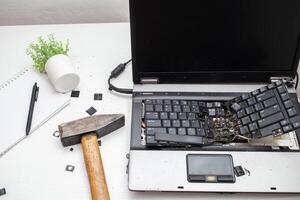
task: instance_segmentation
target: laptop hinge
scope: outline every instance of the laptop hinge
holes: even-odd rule
[[[294,85],[293,78],[289,77],[270,77],[270,83],[272,83],[280,80],[284,82],[288,87],[292,87]]]
[[[150,78],[146,77],[148,78],[141,78],[140,81],[141,84],[158,84],[159,83],[159,79],[157,78]]]

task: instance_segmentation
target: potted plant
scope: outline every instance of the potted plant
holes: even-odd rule
[[[46,40],[39,36],[38,40],[34,43],[31,43],[29,47],[26,52],[32,58],[34,65],[33,65],[39,72],[47,74],[50,81],[56,90],[57,92],[61,92],[63,93],[68,92],[76,88],[79,83],[80,79],[79,75],[75,71],[70,59],[68,56],[69,47],[69,43],[68,39],[65,43],[56,40],[53,34],[50,34]]]

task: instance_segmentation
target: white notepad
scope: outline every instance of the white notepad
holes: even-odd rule
[[[57,93],[52,86],[45,74],[41,74],[31,67],[32,68],[25,68],[19,72],[2,84],[0,86],[0,157],[4,155],[9,150],[25,137],[27,118],[31,98],[32,88],[36,81],[39,88],[38,100],[35,103],[30,134],[32,133],[70,103],[70,99],[68,94]]]

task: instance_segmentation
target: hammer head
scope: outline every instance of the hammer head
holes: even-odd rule
[[[97,115],[84,118],[75,120],[70,122],[64,123],[58,126],[59,131],[61,140],[63,146],[68,146],[80,143],[81,141],[81,136],[87,133],[95,132],[96,133],[98,138],[102,137],[117,129],[125,125],[125,119],[124,114],[104,114],[102,115]]]

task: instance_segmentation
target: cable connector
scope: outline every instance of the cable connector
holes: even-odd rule
[[[111,78],[115,78],[119,76],[125,69],[126,65],[126,63],[122,63],[120,64],[112,71],[110,76]]]

